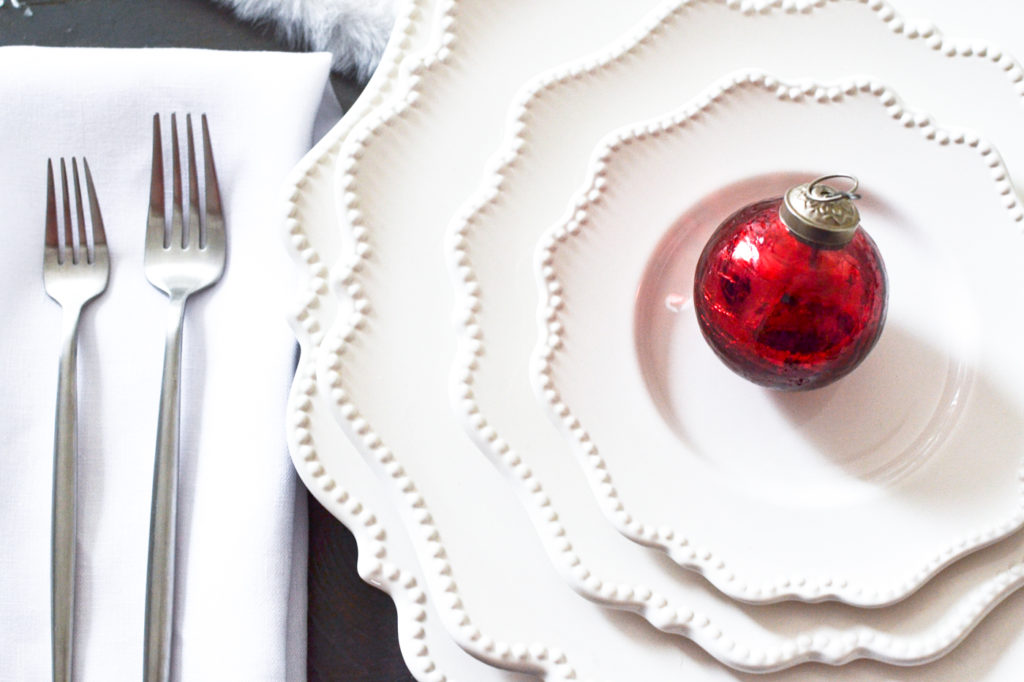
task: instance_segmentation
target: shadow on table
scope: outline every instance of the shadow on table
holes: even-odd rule
[[[388,595],[363,582],[359,577],[356,569],[357,551],[355,540],[349,531],[309,495],[308,619],[307,623],[308,649],[307,682],[403,682],[414,679],[406,667],[400,653],[397,636],[397,618],[394,605]]]

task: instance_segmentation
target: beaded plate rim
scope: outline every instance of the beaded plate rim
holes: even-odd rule
[[[739,669],[763,672],[782,668],[807,660],[817,660],[837,664],[860,657],[876,657],[865,650],[876,639],[874,633],[847,633],[843,638],[800,636],[767,652],[745,652],[705,616],[667,604],[663,598],[643,588],[627,586],[606,586],[582,568],[571,572],[575,588],[593,600],[639,612],[660,629],[687,633],[723,663]],[[345,142],[349,152],[341,169],[344,194],[344,215],[358,242],[355,259],[342,265],[338,280],[355,306],[355,312],[336,334],[335,342],[324,341],[320,349],[331,367],[340,368],[342,363],[332,360],[341,357],[345,347],[364,331],[371,309],[359,282],[362,266],[370,252],[369,240],[358,209],[358,197],[350,189],[365,147],[374,133],[395,117],[406,116],[417,100],[417,71],[450,66],[456,47],[450,23],[445,29],[444,46],[420,67],[411,70],[410,90],[398,101],[360,123],[360,131]],[[492,640],[462,623],[461,605],[456,596],[452,609],[459,617],[447,619],[457,623],[458,640],[469,650],[488,656],[499,650],[502,662],[538,663],[551,650],[543,645],[507,645],[495,647]],[[960,640],[944,642],[942,650],[924,644],[924,636],[909,642],[904,638],[891,647],[895,657],[878,656],[879,660],[897,661],[905,664],[920,663],[936,658],[952,648]],[[352,428],[352,438],[370,449],[382,447],[370,426],[360,419],[357,410],[338,405],[339,414]],[[404,472],[392,453],[384,453],[382,463],[397,473],[396,479],[403,479]],[[799,11],[811,3],[775,2],[770,6]],[[757,11],[756,3],[728,3],[746,12]],[[889,5],[871,2],[872,7],[884,19]],[[986,584],[1007,594],[1002,578]],[[432,562],[438,571],[451,570],[445,561]],[[331,383],[342,380],[333,368],[326,378]],[[568,72],[560,72],[554,76],[545,76],[540,82],[566,77]],[[500,161],[507,162],[516,156],[514,146]],[[606,58],[612,58],[625,48],[608,51]],[[887,635],[879,635],[878,641],[890,642]],[[619,599],[625,593],[631,594],[630,599]],[[580,68],[594,66],[593,60]],[[477,432],[486,440],[490,434]],[[640,38],[629,38],[627,45]],[[653,22],[648,28],[655,28],[658,22]],[[965,635],[969,625],[959,633]],[[470,338],[469,347],[476,343]]]

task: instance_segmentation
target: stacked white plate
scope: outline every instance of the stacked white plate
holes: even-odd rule
[[[1024,629],[1013,615],[1024,603],[1012,595],[1024,582],[1024,410],[1022,208],[1011,178],[1024,174],[1024,72],[1012,54],[1024,53],[1023,10],[1014,2],[832,1],[406,0],[380,68],[357,103],[295,171],[285,228],[301,297],[292,322],[302,350],[287,417],[292,457],[305,485],[357,536],[362,578],[388,592],[397,604],[402,654],[419,680],[577,679],[610,680],[731,679],[781,670],[777,678],[1014,680],[1024,668]],[[666,309],[665,298],[691,291],[693,264],[711,231],[737,208],[819,175],[838,172],[860,177],[862,222],[880,247],[891,279],[888,323],[878,346],[857,371],[831,387],[801,394],[772,394],[730,374],[700,339],[692,312]]]

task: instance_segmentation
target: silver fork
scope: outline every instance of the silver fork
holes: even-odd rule
[[[62,307],[62,339],[55,420],[51,546],[51,588],[52,672],[54,681],[70,681],[72,673],[73,629],[77,495],[77,334],[82,308],[106,289],[109,276],[109,259],[104,227],[90,169],[84,157],[83,162],[91,219],[93,248],[88,247],[82,191],[77,160],[71,159],[78,240],[75,244],[66,162],[60,158],[63,219],[63,245],[61,241],[52,159],[47,161],[47,194],[43,275],[45,291]]]
[[[179,149],[176,116],[171,116],[171,137],[173,201],[169,224],[165,216],[163,157],[159,114],[153,118],[153,145],[150,201],[145,244],[145,274],[150,283],[165,293],[170,301],[159,412],[151,510],[145,622],[144,680],[151,682],[169,680],[173,614],[176,511],[179,443],[180,367],[183,322],[186,303],[190,296],[216,282],[222,276],[226,254],[225,227],[206,114],[202,118],[205,188],[205,208],[200,210],[199,189],[191,114],[186,117],[188,165],[188,191],[189,213],[187,224],[183,216],[182,170]]]

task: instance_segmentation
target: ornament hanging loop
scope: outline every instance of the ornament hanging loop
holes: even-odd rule
[[[859,180],[854,176],[843,174],[832,174],[819,177],[808,184],[807,189],[808,194],[818,201],[827,203],[844,199],[851,200],[856,200],[862,197],[857,191],[859,184]],[[839,190],[827,185],[820,184],[826,181],[836,179],[847,180],[851,186],[847,189],[843,190]]]

